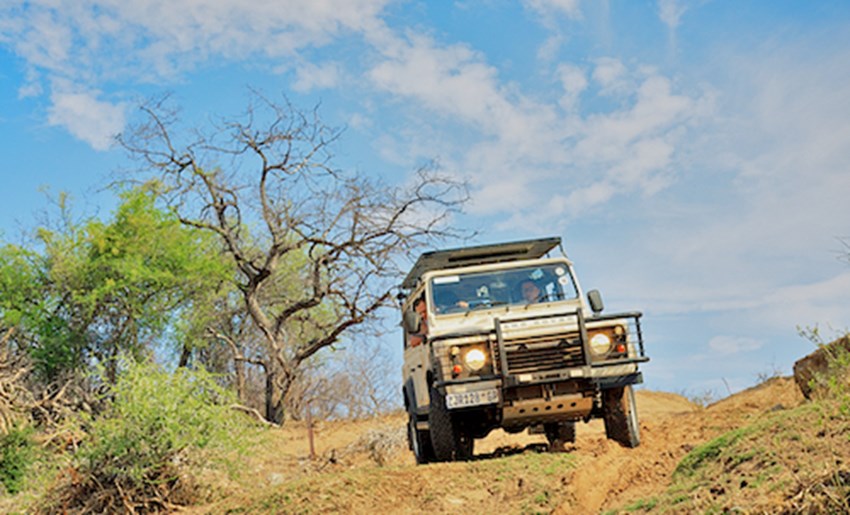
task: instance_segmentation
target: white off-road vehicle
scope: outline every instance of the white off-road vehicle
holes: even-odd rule
[[[403,396],[409,419],[408,429],[409,445],[419,463],[468,459],[472,456],[474,439],[484,437],[496,427],[515,433],[527,429],[545,433],[553,448],[575,440],[575,422],[603,418],[607,437],[629,448],[639,446],[639,427],[632,385],[643,382],[637,364],[648,361],[643,348],[639,311],[604,315],[600,292],[593,290],[584,297],[567,256],[546,257],[561,243],[560,238],[542,239],[428,252],[422,255],[402,283],[404,345]]]

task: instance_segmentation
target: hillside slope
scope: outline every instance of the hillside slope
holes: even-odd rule
[[[405,416],[397,414],[369,421],[324,423],[316,426],[316,459],[310,461],[305,426],[294,423],[274,432],[245,459],[239,480],[219,479],[218,499],[207,505],[190,509],[191,513],[249,512],[286,513],[423,513],[488,513],[557,513],[649,510],[659,512],[746,506],[745,502],[761,502],[744,511],[781,511],[783,505],[793,506],[793,495],[799,495],[806,475],[799,470],[781,486],[758,478],[758,470],[746,471],[746,466],[778,466],[793,459],[778,455],[790,448],[771,428],[794,426],[797,415],[805,417],[809,426],[818,425],[809,418],[826,415],[802,405],[803,400],[791,378],[777,378],[702,409],[676,394],[640,391],[637,396],[643,443],[638,449],[625,449],[605,439],[601,421],[578,425],[576,444],[564,453],[548,453],[542,435],[509,435],[498,431],[476,443],[476,458],[469,462],[416,466],[405,442]],[[815,455],[800,458],[800,464],[824,459],[825,453],[845,452],[813,427],[813,435],[797,434],[798,452],[812,451]],[[745,444],[772,458],[773,465],[750,452],[735,450],[735,445]],[[737,481],[732,461],[744,476],[752,473],[756,479]],[[726,460],[717,471],[710,468],[713,459]],[[762,483],[774,491],[769,495],[757,491]],[[724,446],[743,455],[723,456]],[[820,449],[809,438],[831,443]],[[728,486],[713,484],[712,474]]]

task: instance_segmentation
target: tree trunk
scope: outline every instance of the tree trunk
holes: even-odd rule
[[[105,365],[105,371],[108,383],[112,385],[115,385],[117,381],[117,367],[118,347],[114,343],[108,352],[108,359]]]
[[[184,345],[182,349],[178,364],[178,367],[185,367],[188,365],[191,354],[191,350],[188,345]]]
[[[236,384],[235,384],[238,402],[241,404],[245,404],[245,365],[243,361],[239,360],[234,360],[234,369],[236,377]]]
[[[266,369],[265,407],[265,415],[267,420],[276,424],[282,424],[284,416],[282,397],[279,389],[276,384],[277,374],[269,362]]]

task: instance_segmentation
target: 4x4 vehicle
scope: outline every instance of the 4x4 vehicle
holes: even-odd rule
[[[584,297],[567,256],[545,257],[562,242],[559,237],[533,240],[428,252],[422,255],[402,283],[404,344],[403,389],[405,406],[409,415],[408,434],[410,447],[419,463],[467,459],[472,456],[474,439],[484,437],[495,428],[517,433],[527,428],[545,433],[551,445],[556,447],[575,440],[575,422],[603,418],[607,437],[628,448],[639,446],[639,427],[632,385],[643,382],[637,364],[648,361],[643,348],[639,311],[604,315],[600,292],[593,290]]]

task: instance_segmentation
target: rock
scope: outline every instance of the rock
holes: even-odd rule
[[[385,426],[369,430],[365,433],[356,441],[349,445],[345,450],[346,454],[364,452],[368,453],[371,459],[379,466],[383,466],[389,462],[390,456],[407,448],[407,436],[406,427],[390,426]]]
[[[828,393],[825,379],[830,372],[830,358],[845,352],[850,352],[850,334],[826,345],[820,346],[817,350],[805,357],[795,362],[793,369],[795,382],[806,399],[812,399],[813,395],[821,395]]]

